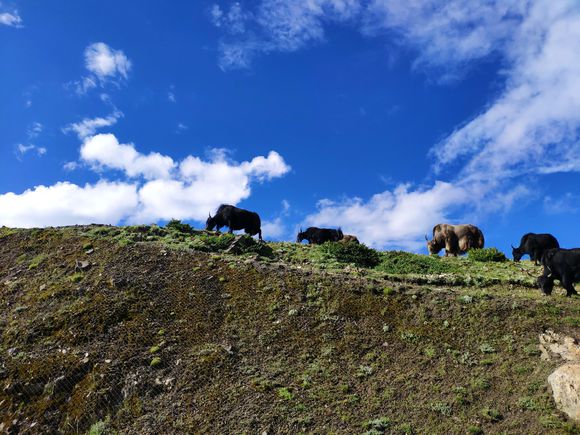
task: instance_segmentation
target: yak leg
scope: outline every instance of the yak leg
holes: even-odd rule
[[[576,295],[578,294],[574,287],[573,278],[569,278],[569,274],[567,274],[562,277],[561,283],[562,285],[566,290],[567,292],[566,297],[570,297],[575,294]]]
[[[258,240],[263,241],[262,236],[262,232],[260,228],[258,232],[259,238],[260,239]]]

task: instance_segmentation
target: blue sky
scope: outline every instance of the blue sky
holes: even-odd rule
[[[162,222],[175,217],[199,225],[222,201],[260,212],[267,240],[293,240],[298,226],[340,226],[374,247],[425,252],[423,236],[438,222],[471,222],[483,228],[488,244],[506,251],[526,232],[553,232],[565,247],[580,246],[580,3],[574,0],[470,1],[466,0],[401,2],[393,0],[198,1],[194,2],[126,1],[0,1],[0,225],[25,227],[97,222],[119,224]]]

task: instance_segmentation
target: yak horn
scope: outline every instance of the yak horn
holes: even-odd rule
[[[424,236],[426,241],[429,241],[427,234],[425,234],[425,236]]]
[[[512,248],[513,249],[517,249],[512,245],[514,244],[510,244]]]

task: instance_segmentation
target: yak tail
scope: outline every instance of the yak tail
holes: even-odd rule
[[[339,226],[337,231],[339,236],[339,239],[342,239],[344,237],[341,227],[340,228]]]

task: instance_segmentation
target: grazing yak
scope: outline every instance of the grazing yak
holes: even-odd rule
[[[528,254],[537,266],[544,252],[548,249],[555,248],[559,248],[560,246],[556,238],[550,234],[542,234],[528,233],[523,235],[520,242],[520,246],[516,249],[512,244],[512,253],[514,262],[518,262],[521,260],[522,256]]]
[[[451,255],[455,256],[466,253],[470,249],[484,247],[484,238],[483,234],[479,228],[470,224],[459,225],[439,224],[433,228],[433,238],[429,241],[427,235],[425,235],[428,250],[430,254],[438,254],[441,249],[445,248],[445,256]]]
[[[544,294],[550,295],[553,289],[555,279],[559,280],[566,291],[568,298],[574,294],[578,294],[574,287],[574,282],[580,282],[580,249],[565,249],[553,248],[545,251],[541,259],[541,264],[544,266],[543,275],[538,278],[537,282]]]
[[[301,243],[303,240],[307,240],[311,244],[322,244],[329,241],[335,242],[341,240],[344,236],[341,229],[339,227],[337,230],[333,229],[322,228],[312,227],[308,227],[305,232],[301,229],[297,236],[297,243]]]
[[[258,234],[260,240],[262,240],[261,223],[260,217],[257,213],[235,207],[236,206],[221,204],[212,218],[211,213],[206,222],[206,230],[212,230],[215,228],[219,231],[221,227],[225,226],[229,227],[229,233],[233,233],[234,230],[245,230],[245,233],[252,236]]]

